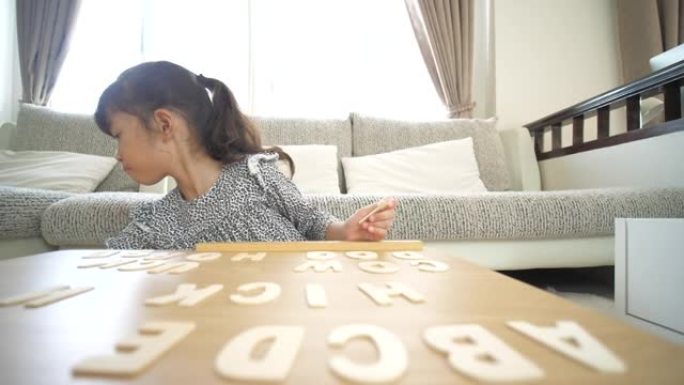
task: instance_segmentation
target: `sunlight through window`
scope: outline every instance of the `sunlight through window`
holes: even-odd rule
[[[352,111],[394,118],[444,118],[445,111],[435,91],[420,54],[403,1],[393,0],[251,0],[194,0],[135,0],[105,1],[83,0],[72,43],[51,101],[52,108],[74,112],[93,113],[101,91],[123,70],[142,61],[167,60],[180,64],[195,72],[220,79],[231,88],[244,111],[255,115],[323,118],[330,117],[343,118]]]

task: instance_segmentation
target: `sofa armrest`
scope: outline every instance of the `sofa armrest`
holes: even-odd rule
[[[0,239],[34,238],[41,236],[40,224],[43,212],[52,204],[76,194],[66,192],[37,189],[11,187],[9,186],[0,186]]]
[[[0,149],[10,149],[10,142],[13,135],[16,129],[16,125],[12,123],[8,122],[1,125],[0,128]]]
[[[136,193],[124,192],[95,192],[97,193],[79,194],[51,205],[43,214],[41,224],[42,235],[48,243],[57,246],[102,246],[107,238],[114,236],[130,222],[129,211],[139,204],[161,198],[161,194]]]
[[[506,164],[508,168],[511,181],[511,189],[517,191],[540,191],[541,187],[540,170],[537,162],[532,140],[527,130],[523,128],[517,128],[513,129],[505,129],[499,131],[504,150]]]

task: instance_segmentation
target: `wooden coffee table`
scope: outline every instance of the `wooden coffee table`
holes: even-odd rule
[[[310,252],[271,251],[267,245],[259,252],[123,252],[108,256],[104,250],[66,250],[1,261],[0,271],[0,384],[121,384],[227,384],[270,379],[270,383],[297,384],[368,383],[433,384],[478,383],[495,378],[520,382],[532,374],[535,383],[684,384],[684,349],[619,321],[589,310],[515,280],[450,256],[420,251],[328,251],[321,244],[310,243]],[[571,321],[563,327],[579,326],[616,360],[599,360],[600,353],[584,353],[589,362],[603,367],[603,371],[561,353],[511,327],[509,321],[522,321],[533,327],[552,327],[559,321]],[[16,298],[20,295],[51,288],[53,293],[73,295],[50,304],[41,304],[46,297]],[[171,298],[181,284],[195,284],[195,297]],[[561,339],[570,350],[588,346],[576,337]],[[157,334],[137,334],[144,324]],[[127,347],[116,354],[115,346],[128,339]],[[187,293],[193,292],[193,286],[183,286]]]

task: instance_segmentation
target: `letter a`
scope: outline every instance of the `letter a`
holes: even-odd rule
[[[304,333],[304,328],[296,326],[267,325],[255,327],[244,331],[227,342],[217,357],[215,363],[215,368],[222,378],[246,381],[284,381],[287,377],[299,350]],[[252,352],[257,345],[267,340],[272,340],[269,350],[262,359],[253,359]]]
[[[449,363],[452,368],[480,381],[527,381],[543,378],[543,372],[535,364],[528,360],[481,326],[476,324],[464,324],[429,327],[424,332],[424,339],[427,344],[434,349],[447,354]]]
[[[577,323],[570,321],[557,321],[556,326],[548,327],[539,327],[523,321],[510,321],[506,323],[515,330],[583,364],[600,372],[621,373],[626,370],[625,364],[606,347],[593,337]]]

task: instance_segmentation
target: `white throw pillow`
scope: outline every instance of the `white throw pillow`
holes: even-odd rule
[[[331,145],[277,145],[291,157],[295,166],[295,172],[292,180],[302,193],[309,194],[339,194],[337,146]],[[286,175],[290,176],[289,168],[283,162],[279,162],[279,167]]]
[[[91,192],[105,179],[117,162],[116,158],[68,152],[46,151],[20,151],[0,150],[0,185],[19,187],[67,191],[76,193]]]
[[[429,193],[444,194],[460,192],[482,192],[487,191],[480,178],[479,171],[473,148],[473,139],[469,137],[464,139],[441,142],[384,153],[358,157],[342,158],[347,190],[349,194],[381,193],[385,194],[400,193]]]

